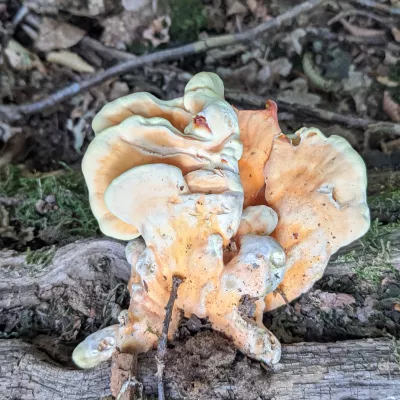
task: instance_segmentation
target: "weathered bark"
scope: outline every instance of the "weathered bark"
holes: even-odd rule
[[[93,291],[92,286],[94,282],[101,283],[107,282],[111,279],[122,282],[128,282],[130,271],[130,267],[125,259],[125,244],[109,239],[94,238],[80,241],[59,248],[48,265],[42,267],[26,265],[25,256],[17,252],[6,252],[0,253],[0,307],[3,311],[18,308],[34,306],[51,297],[62,294],[68,296],[69,290],[74,289],[69,299],[72,307],[86,314],[90,313],[90,308],[86,301],[88,296],[98,296]],[[367,257],[376,257],[374,252],[362,245],[361,241],[357,241],[342,249],[333,257],[325,271],[325,275],[340,275],[353,273],[353,268],[357,267],[356,261],[360,256]],[[394,232],[390,234],[383,234],[378,240],[391,243],[388,262],[394,265],[400,265],[400,232]],[[352,257],[344,261],[343,256],[353,251]],[[99,302],[99,298],[93,298],[92,307]],[[79,304],[79,299],[83,300],[85,304]]]
[[[348,341],[326,344],[306,343],[284,346],[281,363],[276,366],[274,371],[264,370],[260,365],[245,358],[239,359],[230,343],[219,334],[210,332],[202,332],[187,340],[178,342],[167,352],[165,378],[167,396],[172,399],[231,399],[328,400],[351,399],[364,400],[400,399],[400,369],[395,357],[395,343],[387,339]],[[67,370],[51,362],[48,357],[30,345],[14,339],[0,341],[0,357],[2,361],[0,368],[0,397],[5,400],[12,399],[37,400],[46,399],[101,399],[110,395],[110,363],[105,363],[92,370]],[[139,356],[138,379],[144,384],[146,395],[153,395],[157,393],[155,351]]]
[[[236,352],[226,339],[215,333],[203,332],[185,342],[178,342],[167,352],[165,378],[167,395],[174,399],[302,399],[380,399],[385,398],[400,399],[400,368],[396,361],[397,350],[393,341],[383,339],[350,341],[327,344],[306,343],[284,346],[282,361],[274,372],[261,370],[258,363],[238,358]],[[0,252],[0,299],[1,315],[19,314],[21,310],[39,308],[48,303],[62,301],[62,307],[70,307],[73,318],[79,315],[102,317],[105,307],[112,305],[118,310],[119,306],[110,296],[116,284],[125,285],[131,268],[125,260],[124,244],[108,239],[90,239],[67,245],[56,250],[50,263],[43,265],[26,265],[25,256],[14,252]],[[99,399],[110,394],[110,365],[106,363],[91,371],[77,371],[56,365],[44,354],[31,345],[18,340],[2,340],[0,344],[0,399]],[[361,260],[376,257],[376,249],[365,247],[356,241],[330,263],[325,274],[338,275],[352,273]],[[155,394],[157,389],[155,354],[151,352],[139,358],[138,378],[144,385],[146,394]],[[378,239],[386,243],[391,242],[389,253],[390,262],[394,265],[400,265],[400,232],[384,234]],[[343,257],[351,251],[353,257]]]
[[[86,325],[85,330],[89,332],[97,329],[102,323],[107,324],[116,319],[121,309],[121,302],[116,295],[118,290],[125,292],[127,297],[126,284],[130,275],[130,267],[125,258],[124,250],[125,245],[114,240],[99,239],[83,240],[61,247],[55,251],[50,262],[43,264],[30,265],[26,263],[26,255],[11,251],[0,252],[0,323],[5,326],[4,332],[21,331],[26,326],[27,334],[31,330],[63,334],[70,330],[69,339],[74,338],[80,326]]]
[[[87,298],[89,282],[102,281],[112,278],[127,282],[130,275],[130,267],[125,258],[124,250],[125,244],[113,240],[103,239],[92,239],[79,241],[59,248],[55,252],[50,262],[46,265],[29,265],[26,261],[26,255],[12,251],[0,252],[0,308],[4,310],[16,307],[29,307],[40,303],[49,296],[55,296],[54,290],[62,288],[62,295],[65,295],[65,288],[74,287],[74,300],[78,300],[81,293],[83,298]],[[89,312],[85,306],[77,303],[75,307],[85,313]]]
[[[71,339],[75,338],[73,331],[77,319],[81,319],[80,327],[90,325],[86,332],[95,331],[98,327],[93,321],[97,321],[97,325],[115,322],[121,307],[114,295],[117,287],[124,289],[130,273],[130,267],[125,259],[124,244],[108,239],[97,239],[79,241],[60,248],[56,251],[50,263],[44,266],[33,266],[25,264],[25,256],[15,252],[0,252],[0,321],[11,333],[21,317],[27,309],[33,315],[32,319],[36,325],[28,328],[28,330],[61,333],[71,330]],[[358,241],[341,250],[333,257],[326,270],[324,275],[352,275],[359,265],[377,258],[382,249],[371,246],[365,247]],[[386,244],[390,242],[387,262],[400,269],[400,231],[389,234],[384,234],[377,242]],[[57,310],[69,310],[62,321],[58,323]],[[43,314],[48,314],[39,324],[35,321]],[[107,318],[104,316],[107,308]]]

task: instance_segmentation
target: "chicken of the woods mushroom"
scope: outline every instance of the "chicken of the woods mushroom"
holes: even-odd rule
[[[181,315],[208,318],[213,328],[227,335],[244,354],[270,365],[279,362],[281,350],[277,339],[262,323],[263,311],[275,308],[307,291],[322,274],[331,254],[365,233],[369,226],[369,214],[366,202],[366,173],[363,161],[344,139],[334,136],[327,138],[317,129],[302,129],[290,138],[280,132],[275,102],[269,101],[264,111],[238,111],[224,100],[224,85],[216,74],[203,72],[196,75],[187,84],[183,97],[169,101],[162,101],[148,93],[135,93],[109,103],[94,118],[92,125],[96,135],[85,154],[82,167],[89,192],[91,208],[104,234],[122,240],[129,240],[126,249],[127,260],[133,266],[128,286],[131,297],[129,309],[122,311],[118,323],[90,335],[73,352],[73,361],[82,368],[90,368],[111,357],[116,347],[125,352],[143,353],[156,346],[162,327],[174,275],[182,279],[173,311],[169,332],[170,339],[177,330]]]

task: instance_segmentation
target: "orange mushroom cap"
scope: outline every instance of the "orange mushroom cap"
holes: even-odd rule
[[[363,160],[344,138],[336,136],[326,137],[316,128],[304,128],[295,133],[293,140],[281,133],[277,120],[277,108],[275,103],[268,101],[266,110],[254,111],[237,111],[243,146],[243,155],[239,162],[240,175],[244,191],[244,207],[255,205],[269,205],[278,215],[278,224],[272,235],[285,250],[287,258],[286,273],[276,292],[266,295],[266,310],[271,310],[292,300],[308,290],[322,275],[331,255],[339,249],[362,236],[369,228],[370,223],[368,207],[366,201],[366,169]]]
[[[283,280],[278,287],[289,302],[308,290],[322,275],[331,255],[339,249],[357,239],[366,233],[370,225],[369,210],[366,201],[366,191],[367,181],[365,164],[359,155],[344,138],[337,136],[326,137],[316,128],[304,128],[295,133],[296,137],[293,141],[282,134],[274,140],[272,151],[264,169],[266,186],[265,197],[267,204],[278,213],[278,224],[272,235],[284,248],[287,256],[286,272]],[[281,295],[269,294],[266,298],[266,308],[270,310],[285,303]]]
[[[265,184],[263,170],[265,164],[269,157],[272,147],[274,137],[281,133],[277,117],[277,104],[270,100],[266,102],[266,110],[235,110],[238,116],[241,139],[243,146],[243,153],[239,163],[240,176],[245,195],[244,202],[244,207],[265,204],[264,195],[264,188]]]

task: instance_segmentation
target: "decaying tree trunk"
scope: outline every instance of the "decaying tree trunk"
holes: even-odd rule
[[[203,331],[185,341],[175,342],[175,347],[167,352],[165,373],[166,395],[173,399],[337,399],[389,399],[400,400],[400,367],[396,358],[399,351],[394,341],[386,339],[348,341],[326,344],[306,343],[284,346],[282,361],[274,371],[261,369],[260,364],[238,356],[229,342],[217,333]],[[45,264],[27,265],[24,254],[10,252],[0,253],[0,319],[10,324],[9,315],[16,319],[22,310],[33,310],[38,315],[50,305],[56,304],[69,310],[69,318],[73,321],[80,315],[87,317],[86,321],[103,319],[106,307],[110,308],[114,317],[118,314],[120,307],[113,296],[116,287],[125,286],[131,268],[125,260],[124,244],[108,239],[90,239],[76,242],[60,248],[55,251],[50,262]],[[0,340],[0,399],[99,399],[110,395],[110,364],[106,363],[93,370],[80,371],[55,364],[48,356],[34,345],[15,339]],[[325,274],[333,275],[349,273],[358,265],[360,257],[364,259],[376,257],[376,249],[370,249],[357,242],[342,251],[329,265]],[[138,379],[144,384],[145,393],[149,395],[157,393],[155,355],[153,351],[139,357]],[[384,234],[379,240],[390,243],[387,256],[393,265],[400,265],[400,233]],[[42,344],[41,348],[51,355],[51,350]],[[344,257],[350,251],[353,257]]]
[[[126,283],[129,278],[131,268],[125,258],[125,244],[113,240],[99,239],[79,241],[59,248],[52,254],[44,257],[45,251],[37,252],[34,266],[26,263],[26,255],[15,252],[0,252],[0,323],[5,327],[4,331],[22,330],[28,335],[30,330],[48,332],[63,335],[68,331],[67,340],[73,339],[81,328],[88,332],[97,330],[101,324],[107,325],[115,321],[121,309],[120,297],[127,297]],[[41,265],[40,259],[48,259],[52,257],[51,261]]]
[[[328,344],[306,343],[284,346],[281,363],[272,371],[262,369],[258,363],[252,362],[245,358],[238,360],[234,349],[229,342],[216,332],[203,332],[185,341],[177,342],[174,348],[167,351],[165,372],[166,394],[172,399],[240,399],[253,400],[260,399],[295,400],[303,399],[310,400],[367,400],[400,399],[400,369],[395,357],[395,342],[385,339],[349,341]],[[110,394],[110,363],[105,363],[92,370],[69,370],[56,365],[45,355],[32,346],[19,340],[0,340],[0,357],[2,361],[0,368],[0,388],[1,398],[5,400],[18,399],[30,400],[65,399],[102,399]],[[157,387],[155,355],[153,351],[139,357],[139,367],[138,378],[143,384],[147,395],[157,394]]]

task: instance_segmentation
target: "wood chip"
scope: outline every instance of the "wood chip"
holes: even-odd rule
[[[118,350],[114,352],[112,357],[111,378],[110,386],[113,396],[121,400],[125,400],[142,399],[143,385],[136,381],[135,376],[137,373],[137,354],[132,354],[122,353]]]

